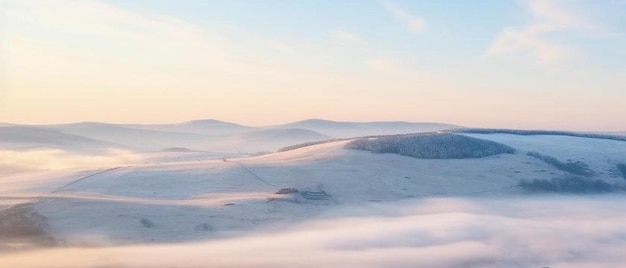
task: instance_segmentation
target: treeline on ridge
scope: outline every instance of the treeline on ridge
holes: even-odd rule
[[[502,134],[525,135],[555,135],[577,137],[600,139],[614,140],[621,141],[626,141],[626,136],[622,136],[603,134],[588,133],[584,133],[565,131],[536,130],[527,130],[505,129],[476,128],[461,128],[449,131],[452,133],[484,134]]]

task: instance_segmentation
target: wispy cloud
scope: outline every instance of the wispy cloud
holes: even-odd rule
[[[528,9],[534,20],[527,27],[507,27],[502,30],[488,49],[485,54],[487,56],[497,56],[509,54],[520,54],[529,56],[538,64],[542,65],[556,63],[570,58],[576,54],[576,49],[570,46],[553,41],[550,36],[565,33],[576,33],[593,31],[599,27],[588,21],[578,14],[567,10],[562,4],[554,0],[528,0],[527,5]]]
[[[336,30],[331,33],[332,39],[342,43],[353,43],[351,44],[357,43],[361,43],[365,41],[359,36],[353,33],[347,31],[341,30]]]
[[[227,31],[201,26],[176,17],[147,12],[137,12],[99,1],[74,1],[68,0],[31,2],[8,0],[6,12],[10,28],[0,43],[7,43],[5,63],[7,72],[6,91],[11,92],[12,101],[6,109],[22,116],[21,120],[39,120],[43,111],[61,103],[67,104],[61,109],[55,108],[55,116],[83,120],[86,113],[93,120],[107,120],[105,117],[130,118],[111,114],[117,111],[137,110],[140,102],[143,111],[154,110],[166,103],[185,103],[185,108],[164,113],[162,119],[174,121],[211,114],[216,117],[227,118],[235,114],[244,114],[254,106],[273,109],[256,100],[255,94],[269,95],[272,100],[264,103],[287,103],[284,92],[307,85],[310,89],[319,88],[326,71],[311,63],[323,62],[310,55],[325,55],[330,53],[324,49],[264,36],[234,26]],[[39,107],[37,111],[20,104],[24,101]],[[120,109],[110,110],[113,101]],[[208,98],[216,105],[205,106]],[[130,116],[143,117],[142,112],[137,112]],[[226,90],[236,90],[241,94],[232,94]],[[63,101],[68,96],[72,96],[72,102]],[[107,97],[98,96],[99,92],[106,92]],[[282,94],[268,94],[269,90]],[[238,102],[237,108],[229,103]],[[160,92],[157,94],[144,94],[147,92]]]
[[[411,31],[415,33],[421,33],[425,31],[427,27],[426,22],[421,18],[417,16],[411,14],[407,12],[403,9],[398,6],[394,3],[390,2],[382,2],[383,7],[389,12],[397,19],[403,23]]]

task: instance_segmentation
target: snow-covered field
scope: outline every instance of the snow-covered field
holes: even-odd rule
[[[618,266],[626,260],[626,219],[622,213],[626,207],[624,191],[604,195],[528,194],[517,185],[523,179],[550,179],[567,173],[525,153],[538,152],[565,161],[583,161],[595,174],[591,177],[622,187],[626,184],[615,165],[626,162],[626,142],[550,135],[524,136],[505,134],[463,134],[472,137],[494,141],[516,148],[516,153],[473,159],[420,159],[391,154],[379,154],[342,148],[347,141],[336,141],[283,152],[253,156],[237,151],[205,151],[194,148],[151,151],[119,149],[96,152],[43,147],[23,149],[6,145],[0,165],[0,208],[6,209],[19,203],[28,204],[32,222],[54,238],[59,247],[24,252],[17,249],[38,247],[16,239],[4,240],[0,263],[7,267],[82,267],[86,266],[197,267],[243,266],[250,267],[302,266],[359,267],[570,267]],[[302,131],[288,132],[298,137]],[[8,221],[0,218],[0,228]]]

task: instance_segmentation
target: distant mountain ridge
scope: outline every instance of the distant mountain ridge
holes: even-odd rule
[[[29,148],[42,148],[62,149],[67,151],[94,152],[100,152],[110,148],[134,149],[134,147],[82,136],[64,133],[56,130],[39,127],[25,126],[4,126],[0,128],[0,148],[8,149]],[[17,144],[18,148],[15,147]]]
[[[246,126],[238,124],[212,119],[205,119],[201,120],[195,120],[174,124],[146,125],[131,125],[131,126],[139,128],[143,127],[154,128],[165,130],[180,132],[187,132],[201,134],[211,134],[215,135],[220,134],[226,134],[238,132],[242,132],[254,129],[253,127]]]
[[[88,142],[95,147],[107,147],[105,146],[132,148],[150,151],[157,151],[167,148],[180,147],[201,151],[212,150],[246,152],[275,151],[280,148],[291,145],[340,138],[348,138],[375,135],[405,134],[410,133],[438,131],[459,128],[454,125],[435,123],[418,123],[397,121],[379,122],[342,122],[319,119],[309,119],[285,124],[259,127],[248,126],[212,119],[203,119],[171,124],[123,124],[92,122],[82,122],[63,124],[33,125],[16,125],[0,123],[0,126],[10,127],[24,127],[23,131],[39,129],[38,133],[47,130],[48,136],[40,136],[42,140],[38,142],[36,133],[25,133],[25,136],[31,137],[31,143],[61,147],[65,144],[70,147],[80,141]],[[16,134],[5,128],[5,134],[15,138]],[[57,140],[57,144],[50,144],[50,139]],[[65,143],[59,140],[68,139]]]
[[[364,136],[377,135],[404,134],[422,132],[429,132],[461,128],[460,126],[442,123],[424,122],[387,121],[363,122],[343,122],[319,119],[309,119],[290,123],[272,126],[276,128],[298,128],[311,130],[317,132],[336,138],[343,138]]]

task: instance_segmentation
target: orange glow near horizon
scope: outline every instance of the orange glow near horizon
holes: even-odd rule
[[[503,52],[502,43],[495,43],[487,56],[469,59],[465,69],[454,65],[434,68],[374,51],[375,44],[366,42],[364,38],[346,31],[330,31],[328,40],[287,42],[241,30],[225,33],[188,22],[183,18],[142,13],[95,1],[85,2],[57,1],[41,5],[9,0],[7,32],[3,34],[2,63],[5,78],[0,78],[0,122],[42,124],[93,121],[121,123],[168,123],[209,118],[249,125],[268,125],[313,118],[341,121],[395,121],[438,122],[478,127],[612,131],[625,131],[626,126],[614,118],[625,118],[623,78],[619,73],[572,70],[555,66],[530,66],[526,64],[514,64],[513,60],[488,58]],[[428,35],[425,23],[415,35]],[[551,62],[559,58],[541,54]]]

